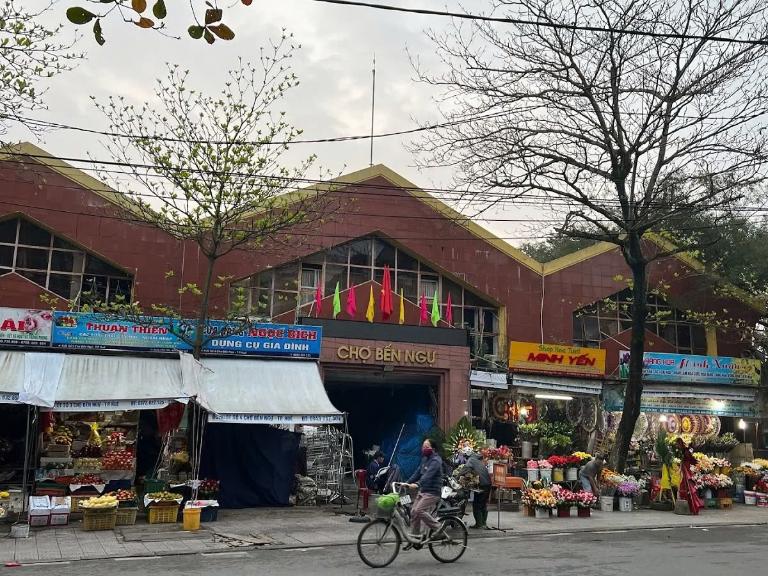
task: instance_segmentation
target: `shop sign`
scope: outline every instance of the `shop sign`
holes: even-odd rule
[[[754,387],[759,386],[761,377],[761,365],[759,360],[742,358],[647,352],[644,355],[643,377],[649,381],[662,382],[676,382],[744,386]],[[619,376],[624,379],[628,378],[630,351],[619,351]]]
[[[641,411],[652,413],[682,414],[697,415],[710,415],[734,417],[755,417],[757,413],[755,403],[729,400],[716,400],[700,398],[684,398],[647,396],[643,395],[641,402]],[[623,394],[613,390],[605,394],[604,410],[614,412],[623,411]]]
[[[285,425],[314,425],[337,424],[343,422],[343,416],[339,414],[323,415],[287,415],[265,414],[237,413],[210,413],[208,420],[211,423],[231,423]]]
[[[52,410],[57,412],[106,411],[154,410],[165,408],[170,404],[171,399],[150,399],[148,400],[106,400],[102,401],[98,400],[90,401],[56,401]]]
[[[391,346],[378,347],[347,345],[341,345],[337,350],[336,355],[338,359],[348,361],[376,362],[398,364],[434,365],[437,361],[437,352],[433,350],[403,349],[395,348]]]
[[[147,317],[136,322],[119,319],[103,314],[55,312],[51,342],[54,347],[73,349],[117,349],[155,351],[192,350],[191,346],[177,335],[181,328],[192,325],[193,321],[176,322],[164,317]],[[208,324],[203,352],[223,354],[277,356],[316,358],[320,355],[322,328],[314,326],[268,324],[255,324],[245,327],[232,323],[211,320]],[[194,333],[187,330],[187,340],[191,340]]]
[[[584,348],[553,344],[544,344],[510,341],[509,365],[510,369],[528,372],[589,376],[601,376],[605,374],[606,351],[602,349]]]
[[[42,310],[7,308],[0,308],[0,343],[8,345],[39,346],[49,346],[51,339],[53,313],[49,310]]]

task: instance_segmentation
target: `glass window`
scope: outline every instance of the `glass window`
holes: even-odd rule
[[[462,287],[444,277],[442,278],[442,303],[447,303],[449,292],[451,296],[451,302],[454,307],[462,305],[462,295],[463,291]]]
[[[294,311],[297,307],[297,297],[296,293],[290,292],[275,292],[274,296],[272,314],[273,317],[290,311]]]
[[[100,259],[91,255],[86,256],[85,272],[88,274],[125,277],[126,273],[114,267]]]
[[[51,270],[68,272],[83,273],[84,254],[80,252],[66,252],[54,250],[51,254]]]
[[[102,302],[106,301],[107,295],[108,280],[106,277],[96,276],[83,276],[82,294],[82,298],[84,302],[91,304],[98,302],[96,301]]]
[[[330,249],[325,252],[325,258],[327,263],[348,264],[348,257],[349,249],[348,245],[342,245]]]
[[[38,272],[22,270],[17,270],[17,273],[22,276],[41,286],[42,287],[46,287],[46,273],[42,272]]]
[[[52,292],[66,299],[70,300],[77,297],[80,287],[80,276],[78,275],[59,274],[51,273],[49,278],[48,289]]]
[[[465,307],[464,309],[463,320],[468,330],[475,332],[478,330],[478,322],[479,318],[477,309],[472,307]]]
[[[397,252],[397,268],[401,270],[407,270],[418,271],[418,260],[410,255],[403,251],[398,249]]]
[[[109,278],[108,296],[110,301],[113,302],[119,298],[124,302],[131,302],[131,295],[132,283],[129,279],[113,278]]]
[[[282,291],[296,291],[298,287],[298,281],[299,271],[297,263],[281,267],[274,270],[275,277],[274,282],[274,289]]]
[[[434,295],[438,290],[438,280],[431,278],[425,278],[423,275],[421,279],[421,284],[420,295],[424,295],[430,302]]]
[[[53,247],[63,249],[75,251],[80,251],[80,248],[64,240],[54,236],[53,243]]]
[[[706,336],[706,332],[704,326],[698,325],[692,325],[691,329],[693,341],[693,345],[695,353],[701,354],[705,354],[707,349]]]
[[[253,290],[251,298],[250,314],[262,317],[271,317],[270,300],[271,292],[266,290]]]
[[[14,250],[14,246],[8,246],[0,245],[0,267],[12,268],[13,264]]]
[[[312,267],[303,266],[301,270],[300,303],[302,305],[313,302],[315,298],[317,288],[320,284],[321,269]]]
[[[482,331],[486,333],[493,333],[497,332],[497,317],[494,311],[485,309],[483,312],[483,322]]]
[[[482,306],[488,304],[477,296],[468,290],[464,290],[464,305],[473,306]]]
[[[395,285],[398,295],[401,289],[403,289],[404,297],[411,302],[418,303],[418,291],[417,287],[418,283],[418,278],[416,273],[398,271]]]
[[[254,286],[263,289],[271,290],[272,288],[273,271],[269,270],[258,274]]]
[[[357,286],[364,283],[369,282],[372,278],[371,276],[372,272],[372,268],[350,267],[349,272],[350,276],[349,283],[350,286]]]
[[[11,219],[0,222],[0,242],[12,244],[16,244],[16,236],[18,224],[18,219]]]
[[[338,282],[340,290],[345,290],[347,287],[347,272],[348,268],[344,266],[332,265],[326,265],[325,272],[325,294],[328,295],[335,292],[336,285]]]
[[[386,264],[393,269],[395,265],[395,253],[396,251],[394,247],[380,240],[375,240],[374,247],[374,266],[383,268]]]
[[[29,248],[24,248],[20,247],[17,249],[16,260],[16,267],[20,268],[40,270],[48,270],[48,261],[50,252],[48,250]]]
[[[23,245],[51,247],[51,234],[47,231],[23,219],[20,221],[19,234],[19,244]]]
[[[349,245],[350,249],[350,265],[367,266],[371,266],[371,259],[372,243],[370,239],[364,239],[353,242]]]

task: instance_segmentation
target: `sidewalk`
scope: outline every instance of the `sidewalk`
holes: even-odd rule
[[[143,518],[134,527],[118,527],[115,531],[83,532],[77,520],[68,527],[40,529],[33,529],[28,540],[13,540],[6,536],[0,538],[0,563],[15,561],[23,564],[88,559],[206,553],[213,553],[239,548],[308,547],[353,544],[363,524],[350,522],[348,515],[338,513],[338,508],[282,508],[273,509],[221,510],[217,522],[203,524],[203,529],[195,533],[182,532],[179,525],[148,525]],[[667,528],[686,528],[692,526],[753,525],[768,525],[768,509],[735,505],[733,510],[705,510],[698,516],[680,516],[672,513],[643,510],[630,513],[594,513],[590,519],[573,518],[540,520],[524,517],[521,513],[501,512],[501,530],[470,531],[470,538],[535,536],[543,534]],[[491,508],[488,521],[493,528],[498,527],[496,510]]]

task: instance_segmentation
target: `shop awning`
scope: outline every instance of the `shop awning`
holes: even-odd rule
[[[0,403],[19,403],[19,394],[23,391],[24,377],[24,353],[13,351],[0,351]]]
[[[116,356],[69,355],[57,355],[65,357],[55,394],[54,411],[104,411],[158,409],[167,406],[171,401],[185,398],[182,388],[180,364],[178,360]]]
[[[317,425],[343,422],[343,415],[329,401],[316,362],[299,361],[236,359],[219,359],[211,358],[202,360],[204,371],[201,376],[198,393],[198,402],[210,412],[209,422],[297,425]]]
[[[537,375],[515,374],[513,377],[513,386],[523,389],[542,390],[558,393],[564,393],[594,395],[600,395],[602,390],[602,382],[599,380],[593,380],[581,378]]]
[[[498,373],[483,371],[472,370],[470,373],[470,384],[474,387],[506,390],[508,387],[507,373]]]

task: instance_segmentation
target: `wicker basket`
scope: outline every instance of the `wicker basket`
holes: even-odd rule
[[[118,508],[117,511],[116,521],[116,525],[121,526],[130,526],[135,524],[138,510],[137,506],[132,508]]]
[[[83,531],[95,531],[112,530],[115,528],[117,516],[117,508],[109,509],[83,509]]]
[[[80,507],[82,503],[97,495],[87,494],[89,495],[75,495],[71,496],[71,513],[84,513],[84,508]]]
[[[177,503],[170,505],[166,504],[164,505],[151,505],[148,509],[148,520],[149,524],[172,523],[176,523],[179,507]]]

